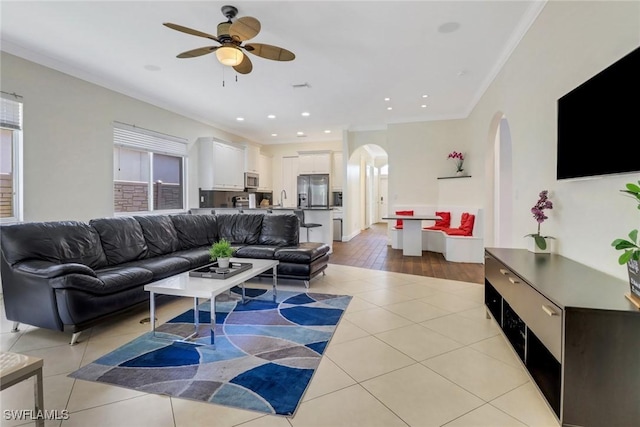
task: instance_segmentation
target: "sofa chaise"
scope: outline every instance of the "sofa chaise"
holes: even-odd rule
[[[209,248],[212,243],[223,238],[233,243],[235,257],[246,258],[275,259],[279,261],[277,272],[279,278],[302,280],[307,288],[309,281],[327,268],[329,256],[329,246],[323,243],[299,243],[299,220],[295,214],[274,215],[266,214],[202,215],[176,214],[101,218],[91,220],[87,223],[78,221],[34,222],[0,226],[1,272],[6,318],[14,323],[14,331],[22,323],[49,329],[73,332],[71,344],[75,344],[81,331],[149,300],[149,294],[144,289],[145,284],[210,264]]]

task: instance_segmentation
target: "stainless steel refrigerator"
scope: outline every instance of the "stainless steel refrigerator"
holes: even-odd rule
[[[330,191],[329,180],[329,174],[314,174],[312,175],[299,175],[297,180],[298,198],[298,207],[305,208],[329,208],[329,202]]]

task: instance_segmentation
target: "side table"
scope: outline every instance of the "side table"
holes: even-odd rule
[[[35,401],[34,403],[35,415],[44,410],[43,373],[43,359],[31,356],[16,353],[6,352],[0,352],[0,391],[12,386],[32,376],[36,376],[35,380],[34,395]],[[37,427],[44,427],[45,423],[44,417],[37,417],[35,421]]]

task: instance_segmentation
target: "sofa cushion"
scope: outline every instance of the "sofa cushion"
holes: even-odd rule
[[[275,255],[275,259],[281,262],[302,264],[311,262],[329,252],[329,247],[326,243],[308,242],[304,242],[295,247],[276,248]]]
[[[247,245],[237,249],[236,253],[234,255],[235,257],[244,258],[269,259],[275,259],[275,253],[277,246],[248,245]]]
[[[217,215],[218,231],[218,235],[219,239],[225,239],[233,244],[257,244],[261,233],[263,219],[265,215],[257,214],[233,214],[229,215]]]
[[[451,212],[445,211],[438,211],[434,213],[436,214],[434,215],[439,216],[443,219],[440,220],[436,220],[434,226],[442,228],[447,228],[451,227]]]
[[[146,257],[148,250],[140,224],[132,217],[111,217],[107,218],[92,219],[89,224],[96,229],[100,236],[101,243],[109,265],[116,265]]]
[[[138,267],[128,266],[130,267],[107,267],[96,272],[99,279],[103,282],[104,286],[100,289],[94,289],[86,288],[85,291],[93,293],[104,294],[109,294],[133,287],[143,285],[152,281],[153,277],[153,273],[146,269]]]
[[[0,227],[1,234],[0,242],[5,259],[11,265],[26,259],[40,259],[58,264],[77,263],[96,269],[107,265],[107,258],[103,250],[98,232],[88,224],[77,221],[61,221],[57,222],[36,222],[7,225]]]
[[[210,260],[209,247],[203,248],[197,248],[185,250],[178,251],[172,254],[174,256],[183,258],[189,261],[191,265],[191,268],[196,268],[207,264],[213,261]]]
[[[182,214],[170,215],[180,243],[180,249],[188,249],[205,246],[209,246],[218,240],[217,225],[216,216],[211,214],[203,215]]]
[[[148,248],[148,257],[152,257],[171,253],[177,251],[180,245],[177,234],[172,221],[168,215],[151,215],[149,216],[138,216],[134,217],[140,225]]]
[[[261,245],[278,246],[293,246],[299,244],[299,230],[298,217],[294,214],[284,214],[282,215],[267,215],[263,217],[261,232],[257,243]]]
[[[191,269],[191,262],[183,257],[175,256],[173,254],[139,260],[122,265],[122,267],[138,267],[149,270],[153,273],[153,280],[158,280],[187,271]]]

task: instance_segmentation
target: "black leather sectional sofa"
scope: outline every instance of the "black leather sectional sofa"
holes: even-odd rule
[[[75,221],[37,222],[0,226],[1,270],[6,318],[14,323],[14,330],[21,323],[50,329],[73,332],[72,345],[81,331],[148,300],[149,295],[144,289],[145,284],[205,265],[210,262],[208,250],[212,243],[222,238],[231,242],[235,249],[235,257],[280,260],[277,273],[279,278],[303,280],[307,288],[310,280],[328,267],[329,246],[323,243],[299,243],[299,220],[295,214],[270,215],[243,214],[223,215],[203,215],[177,214],[93,219],[87,223]]]

